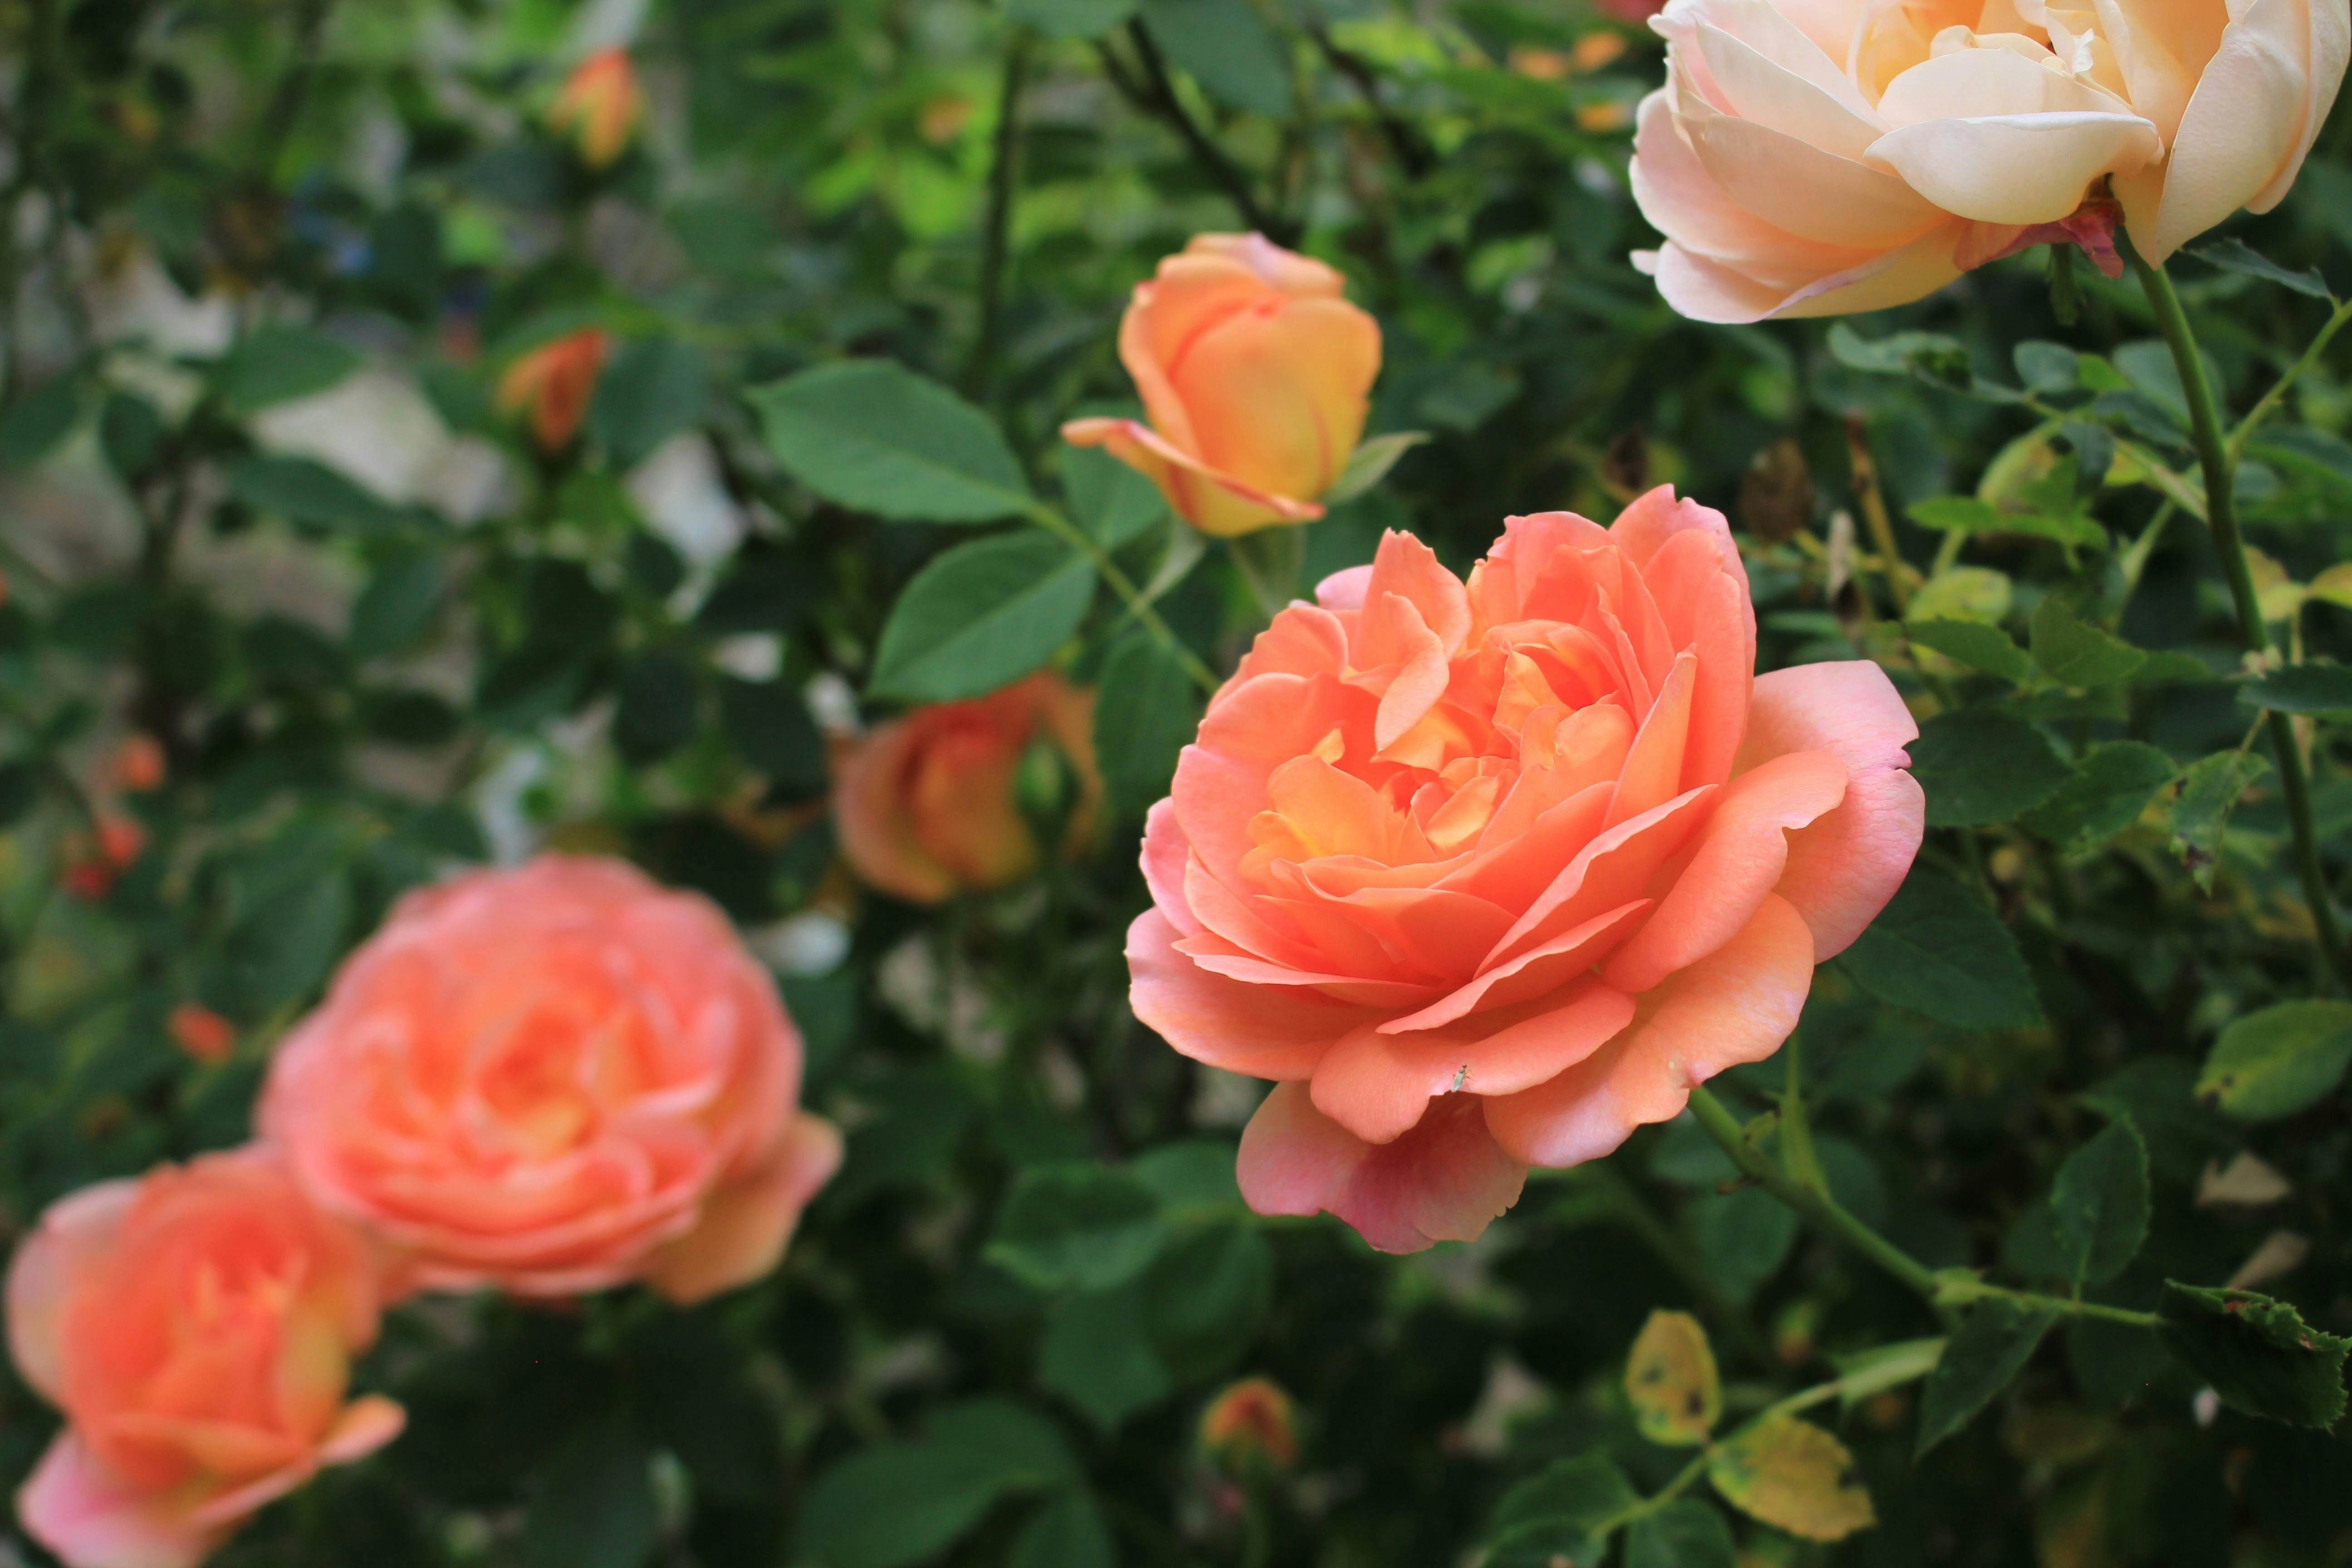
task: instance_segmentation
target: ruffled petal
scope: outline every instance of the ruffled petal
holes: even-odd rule
[[[1285,1082],[1269,1094],[1242,1135],[1236,1174],[1244,1198],[1258,1214],[1307,1215],[1328,1210],[1353,1227],[1376,1249],[1397,1254],[1423,1250],[1439,1240],[1473,1240],[1517,1201],[1524,1183],[1525,1166],[1504,1152],[1487,1132],[1474,1095],[1448,1095],[1432,1106],[1412,1131],[1385,1145],[1368,1144],[1315,1110],[1306,1084]]]
[[[838,1168],[843,1155],[843,1137],[831,1122],[803,1111],[786,1127],[775,1151],[757,1167],[709,1192],[693,1229],[653,1252],[640,1273],[647,1284],[675,1303],[689,1304],[761,1278],[777,1266],[806,1204]]]
[[[1210,971],[1176,948],[1177,929],[1161,912],[1147,910],[1129,927],[1126,952],[1131,979],[1130,1004],[1138,1018],[1183,1055],[1214,1067],[1257,1077],[1279,1079],[1305,1079],[1333,1042],[1376,1016],[1370,1009],[1329,1002],[1303,987],[1255,984]]]

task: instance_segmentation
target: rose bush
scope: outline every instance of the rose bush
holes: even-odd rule
[[[1384,1251],[1473,1237],[1516,1200],[1528,1165],[1569,1165],[1612,1152],[1637,1125],[1673,1117],[1696,1082],[1775,1050],[1797,1022],[1816,963],[1848,946],[1899,886],[1923,837],[1924,796],[1905,770],[1916,727],[1882,670],[1864,661],[1814,665],[1755,677],[1755,627],[1745,572],[1722,515],[1657,489],[1605,528],[1565,512],[1516,518],[1465,584],[1414,538],[1390,532],[1371,565],[1340,574],[1274,619],[1214,700],[1148,825],[1142,859],[1154,903],[1130,928],[1128,951],[1136,1015],[1195,1060],[1277,1081],[1243,1136],[1239,1171],[1244,1195],[1264,1214],[1336,1213]]]
[[[84,1189],[51,1207],[16,1253],[5,1286],[10,1353],[26,1380],[65,1412],[68,1423],[18,1494],[18,1516],[27,1530],[74,1568],[189,1568],[218,1545],[247,1514],[305,1482],[321,1466],[352,1461],[394,1438],[404,1425],[400,1407],[379,1395],[345,1398],[350,1361],[377,1337],[377,1277],[365,1238],[309,1204],[271,1150],[244,1149]]]
[[[797,1110],[802,1044],[770,981],[716,909],[698,897],[666,890],[622,862],[547,855],[518,869],[473,872],[405,896],[382,929],[346,960],[321,1005],[280,1046],[257,1114],[259,1127],[319,1205],[363,1226],[387,1248],[391,1292],[491,1285],[524,1296],[564,1296],[637,1278],[677,1300],[694,1300],[766,1273],[782,1253],[805,1202],[838,1163],[841,1142],[830,1123]]]
[[[1001,888],[1032,874],[1044,854],[1015,795],[1016,777],[1025,750],[1042,739],[1066,758],[1076,785],[1066,843],[1081,844],[1091,832],[1103,794],[1091,747],[1094,698],[1051,672],[1042,672],[981,699],[925,706],[877,725],[845,747],[837,769],[832,804],[844,856],[859,878],[877,889],[912,901],[933,904],[961,891]]]
[[[1119,329],[1118,353],[1145,405],[1148,421],[1091,417],[1065,424],[1062,436],[1077,446],[1101,446],[1153,480],[1176,512],[1207,533],[1229,536],[1323,516],[1318,499],[1338,478],[1360,438],[1381,357],[1380,329],[1370,317],[1344,299],[1344,278],[1326,264],[1279,247],[1258,235],[1197,235],[1181,254],[1161,260],[1152,279],[1137,284]]]
[[[1666,84],[1643,100],[1631,173],[1635,198],[1665,243],[1635,257],[1677,311],[1707,321],[1865,311],[1917,299],[1979,264],[2039,240],[2083,241],[2112,268],[2113,212],[2095,202],[2108,178],[2133,241],[2153,263],[2242,206],[2266,212],[2284,195],[2328,112],[2345,73],[2352,10],[2343,0],[2266,0],[2242,8],[2210,0],[2173,7],[2044,5],[2038,0],[1915,0],[1888,5],[1773,4],[1767,0],[1673,0],[1651,25],[1669,41]]]

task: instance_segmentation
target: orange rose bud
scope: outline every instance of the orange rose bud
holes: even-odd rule
[[[626,50],[614,47],[593,55],[573,69],[547,111],[546,123],[551,131],[571,140],[583,163],[594,170],[612,164],[626,148],[645,110],[643,95]]]
[[[24,1529],[73,1568],[194,1568],[252,1511],[305,1484],[321,1467],[352,1461],[391,1441],[404,1425],[401,1408],[379,1394],[346,1399],[351,1360],[376,1339],[378,1298],[373,1257],[362,1237],[305,1202],[274,1152],[253,1146],[85,1189],[54,1205],[16,1254],[6,1279],[9,1352],[27,1384],[64,1412],[67,1424],[16,1496]]]
[[[210,1065],[226,1060],[235,1047],[236,1033],[234,1026],[220,1015],[198,1004],[185,1003],[174,1006],[167,1016],[166,1029],[173,1043],[194,1059]]]
[[[524,353],[509,367],[499,382],[497,407],[506,415],[527,415],[534,439],[543,452],[552,455],[573,440],[588,407],[607,352],[606,334],[593,327],[549,342]]]
[[[1343,299],[1343,276],[1323,263],[1283,249],[1256,234],[1196,236],[1182,253],[1160,261],[1155,279],[1137,285],[1120,327],[1119,353],[1145,405],[1149,422],[1094,417],[1065,424],[1062,436],[1077,446],[1100,446],[1154,481],[1178,513],[1204,532],[1227,537],[1321,517],[1318,498],[1338,479],[1360,441],[1382,347],[1374,319]]]
[[[161,743],[152,736],[143,733],[133,733],[125,739],[118,750],[113,763],[114,780],[121,788],[136,793],[152,790],[163,783],[166,773],[166,757]]]
[[[1260,1468],[1286,1472],[1297,1458],[1297,1426],[1293,1402],[1285,1391],[1267,1378],[1254,1377],[1236,1382],[1216,1395],[1203,1412],[1200,1432],[1201,1447],[1215,1462],[1229,1472],[1243,1473]]]
[[[79,833],[70,836],[66,845],[66,866],[60,879],[67,891],[92,901],[105,896],[121,871],[136,860],[145,847],[145,832],[136,822],[120,816],[103,815],[97,820],[95,840]]]
[[[1056,674],[1043,671],[982,699],[929,706],[875,727],[848,749],[837,769],[833,805],[841,847],[853,870],[868,885],[900,898],[927,904],[943,901],[958,892],[1002,888],[1032,875],[1043,858],[1023,803],[1024,759],[1039,738],[1058,749],[1073,774],[1076,791],[1068,814],[1068,844],[1075,847],[1090,831],[1102,793],[1091,746],[1092,694],[1071,687]]]

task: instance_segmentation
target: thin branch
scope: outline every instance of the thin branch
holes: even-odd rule
[[[1195,162],[1232,201],[1245,225],[1280,244],[1294,243],[1297,237],[1297,226],[1265,209],[1246,175],[1205,133],[1182,106],[1161,56],[1140,22],[1132,22],[1128,30],[1143,73],[1143,81],[1136,82],[1105,41],[1097,41],[1097,51],[1113,85],[1139,109],[1165,121],[1179,134]]]
[[[1018,184],[1021,99],[1034,38],[1026,29],[1016,26],[1005,50],[989,180],[989,200],[982,235],[982,252],[979,288],[980,321],[962,384],[968,395],[977,396],[986,384],[1001,335],[1012,208]]]

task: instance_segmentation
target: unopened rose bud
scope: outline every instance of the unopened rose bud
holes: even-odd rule
[[[166,758],[163,747],[154,737],[142,733],[133,733],[123,741],[115,756],[113,769],[114,781],[122,789],[132,792],[144,792],[159,787],[166,775]]]
[[[553,455],[570,444],[585,416],[606,353],[607,339],[601,330],[591,328],[548,342],[524,353],[509,366],[500,380],[496,402],[502,414],[527,416],[534,440],[543,452]]]
[[[1253,1377],[1233,1384],[1212,1400],[1202,1415],[1200,1435],[1202,1448],[1213,1460],[1229,1471],[1243,1473],[1257,1468],[1286,1472],[1295,1465],[1297,1456],[1297,1421],[1290,1395],[1266,1377]]]
[[[236,1028],[226,1017],[196,1003],[184,1003],[173,1007],[166,1018],[166,1030],[174,1044],[194,1060],[209,1065],[226,1060],[236,1043]]]
[[[594,170],[612,164],[626,148],[643,114],[644,98],[626,51],[612,47],[591,56],[573,70],[546,113],[549,129],[572,141],[583,163]]]

